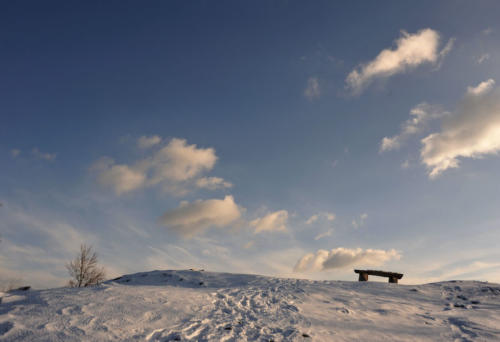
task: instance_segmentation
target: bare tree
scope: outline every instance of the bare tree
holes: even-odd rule
[[[92,246],[88,246],[85,244],[80,245],[80,251],[73,261],[67,264],[66,267],[72,279],[67,283],[71,287],[85,287],[95,285],[97,285],[104,280],[105,276],[104,268],[98,266],[98,262],[97,253],[93,251]]]

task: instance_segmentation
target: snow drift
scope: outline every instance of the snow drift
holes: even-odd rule
[[[74,289],[65,288],[20,292],[0,293],[0,340],[5,341],[259,341],[354,341],[359,340],[382,341],[485,341],[500,340],[500,285],[471,281],[456,281],[413,286],[373,282],[315,281],[187,270],[183,271],[155,271],[122,276],[97,287]]]

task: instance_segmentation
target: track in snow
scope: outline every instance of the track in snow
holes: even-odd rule
[[[365,283],[353,282],[314,281],[195,271],[154,271],[124,276],[95,288],[75,289],[56,289],[0,294],[0,341],[9,341],[178,341],[348,341],[359,340],[382,341],[392,340],[405,341],[485,341],[500,340],[500,285],[469,281],[448,282],[414,286],[369,282]]]

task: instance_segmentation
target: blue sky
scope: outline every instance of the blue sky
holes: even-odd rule
[[[0,13],[0,235],[0,270],[3,279],[13,279],[42,287],[63,285],[68,278],[64,266],[84,241],[94,246],[110,276],[151,269],[192,268],[320,279],[355,279],[353,267],[372,267],[404,272],[406,283],[458,279],[500,280],[499,224],[500,116],[500,43],[499,4],[494,1],[423,1],[413,4],[391,1],[373,3],[316,1],[208,2],[85,2],[22,2],[3,4]]]

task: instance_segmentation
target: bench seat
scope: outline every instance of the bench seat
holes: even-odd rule
[[[399,273],[391,272],[376,270],[361,270],[355,269],[354,272],[358,274],[359,274],[359,281],[368,281],[368,276],[371,275],[385,277],[389,278],[389,283],[398,283],[398,280],[402,278],[403,274]]]

